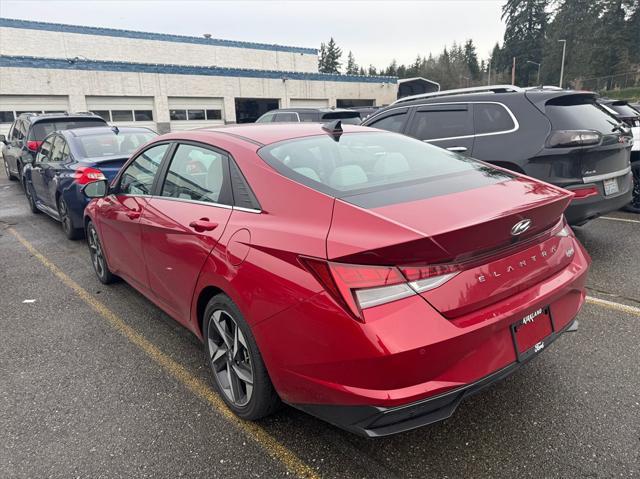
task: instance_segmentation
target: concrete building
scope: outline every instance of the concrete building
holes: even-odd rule
[[[215,39],[208,36],[196,37],[37,22],[0,18],[0,133],[6,133],[14,117],[23,111],[95,111],[113,124],[146,126],[162,132],[228,123],[252,121],[269,109],[297,106],[319,106],[328,107],[382,105],[390,103],[397,98],[397,78],[325,74],[317,73],[317,49]]]

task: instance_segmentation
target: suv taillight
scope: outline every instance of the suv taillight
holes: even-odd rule
[[[583,146],[590,146],[599,144],[602,139],[601,133],[591,130],[556,130],[551,132],[546,141],[546,146],[550,148]]]
[[[41,145],[42,143],[42,141],[38,141],[32,140],[31,141],[27,141],[27,147],[30,151],[35,152],[36,152]]]
[[[103,180],[107,180],[103,173],[99,170],[94,168],[88,167],[80,167],[75,170],[73,178],[76,183],[83,185],[96,181]]]
[[[359,320],[363,321],[362,310],[394,301],[424,292],[436,288],[455,276],[460,270],[459,265],[444,265],[417,267],[413,266],[404,267],[357,265],[338,263],[318,259],[302,257],[301,261],[336,301]]]

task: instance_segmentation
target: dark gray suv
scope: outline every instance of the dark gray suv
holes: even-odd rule
[[[92,113],[22,113],[14,121],[9,131],[8,137],[0,135],[2,154],[5,172],[10,180],[22,180],[22,172],[26,164],[34,161],[36,152],[43,140],[53,131],[87,127],[103,126],[107,124],[105,120]]]
[[[576,194],[565,215],[572,225],[580,225],[598,216],[620,208],[630,202],[632,191],[632,178],[629,160],[633,141],[630,129],[596,103],[596,94],[552,88],[523,89],[508,85],[445,91],[403,98],[367,118],[364,125],[405,134],[430,143],[572,190]]]

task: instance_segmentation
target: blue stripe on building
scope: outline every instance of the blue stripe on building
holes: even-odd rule
[[[4,27],[70,33],[149,40],[184,43],[251,49],[274,51],[290,52],[304,54],[317,54],[317,49],[269,44],[238,41],[157,33],[96,27],[40,22],[6,18],[0,18],[0,27]]]
[[[379,83],[397,83],[397,77],[348,75],[300,72],[294,72],[217,67],[217,66],[208,67],[168,64],[154,64],[89,60],[74,58],[67,59],[0,55],[0,67],[7,68],[28,68],[99,71],[149,73],[233,77],[280,79],[344,82]]]

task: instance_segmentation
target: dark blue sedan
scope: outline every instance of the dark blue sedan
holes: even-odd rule
[[[83,235],[83,213],[88,200],[81,190],[84,185],[93,181],[106,179],[111,181],[131,154],[141,146],[157,135],[147,128],[121,127],[106,127],[99,127],[57,131],[44,138],[33,163],[25,166],[24,174],[26,195],[33,213],[43,212],[62,223],[63,230],[69,239],[77,239]]]

